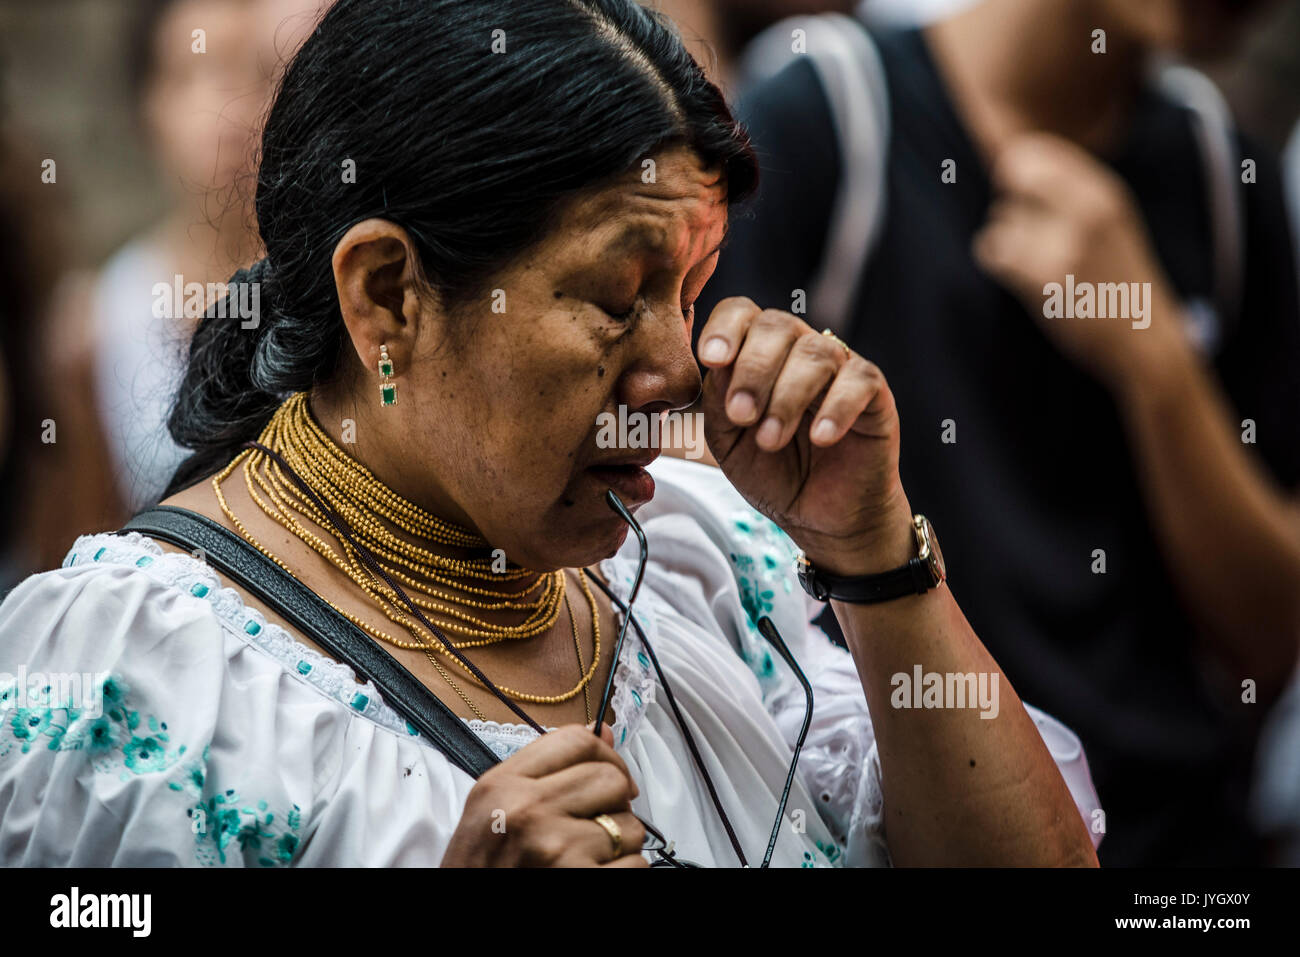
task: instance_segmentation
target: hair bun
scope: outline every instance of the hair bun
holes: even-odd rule
[[[239,269],[230,279],[228,283],[230,285],[249,283],[260,283],[272,278],[272,267],[268,257],[263,257],[249,267]]]

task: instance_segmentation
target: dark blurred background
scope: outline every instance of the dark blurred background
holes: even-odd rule
[[[167,193],[136,123],[131,94],[131,52],[139,45],[130,33],[143,0],[0,0],[0,87],[9,127],[34,151],[61,159],[58,201],[73,221],[65,254],[73,264],[97,265],[128,237],[157,219],[167,208]],[[1300,3],[1288,2],[1257,25],[1241,52],[1225,63],[1204,65],[1226,94],[1244,131],[1280,150],[1300,114]],[[657,5],[678,17],[687,36],[701,36],[727,17],[729,6],[759,8],[771,5],[753,0],[713,3],[704,0],[668,0]],[[883,16],[923,18],[962,6],[965,0],[867,0]],[[279,9],[289,24],[280,27],[282,38],[313,15],[314,1],[275,0],[268,4],[267,23],[273,23]],[[787,12],[845,5],[798,0],[777,5]]]

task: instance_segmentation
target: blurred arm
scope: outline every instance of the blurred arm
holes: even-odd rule
[[[1184,600],[1215,650],[1245,678],[1255,678],[1261,691],[1279,689],[1294,667],[1300,642],[1300,504],[1279,487],[1243,445],[1226,398],[1184,338],[1169,337],[1159,362],[1151,362],[1122,382],[1118,396],[1152,520]]]

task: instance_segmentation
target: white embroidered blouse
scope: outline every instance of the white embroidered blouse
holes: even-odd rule
[[[251,609],[204,564],[135,534],[79,537],[61,568],[26,579],[0,607],[0,865],[437,866],[475,782],[428,743],[347,667],[324,658]],[[879,765],[868,708],[851,657],[809,622],[821,606],[805,597],[793,574],[794,543],[744,501],[717,468],[666,457],[652,465],[658,494],[637,513],[649,543],[649,562],[633,612],[656,653],[750,863],[762,860],[805,703],[792,673],[760,636],[753,621],[764,613],[773,620],[814,687],[815,712],[773,858],[774,866],[887,865]],[[615,744],[641,789],[632,809],[672,840],[681,857],[704,865],[733,866],[739,863],[635,630],[630,628],[615,675]],[[1086,821],[1099,805],[1078,739],[1063,724],[1029,708]],[[536,737],[529,727],[472,721],[469,726],[504,758]],[[626,602],[637,563],[637,540],[629,535],[623,549],[599,565],[619,598]]]

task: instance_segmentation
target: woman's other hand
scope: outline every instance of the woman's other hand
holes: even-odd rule
[[[744,498],[788,533],[816,566],[843,575],[874,573],[904,564],[914,553],[911,513],[898,476],[899,420],[892,394],[880,369],[836,339],[819,333],[791,313],[761,309],[747,298],[730,298],[718,304],[700,336],[699,358],[708,369],[703,392],[706,440],[720,467]]]
[[[612,730],[604,724],[599,738],[583,725],[569,725],[544,735],[482,775],[470,793],[461,819],[442,860],[443,867],[566,867],[648,867],[640,852],[645,830],[629,808],[639,791],[622,759],[614,752]],[[616,858],[613,838],[593,817],[608,813],[621,831],[621,853]]]

